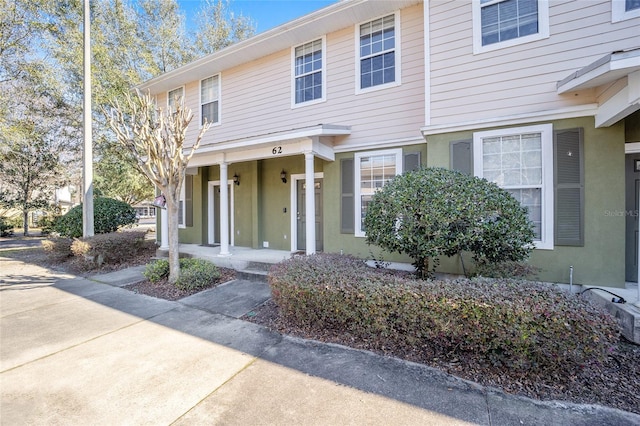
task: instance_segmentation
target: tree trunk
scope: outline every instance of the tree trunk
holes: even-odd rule
[[[23,213],[23,234],[24,236],[28,236],[29,227],[28,218],[28,213],[30,213],[26,210],[24,210]]]
[[[165,191],[166,204],[168,221],[168,233],[169,255],[169,265],[170,271],[168,281],[172,284],[176,283],[180,275],[179,254],[178,214],[178,200],[177,200],[169,194],[169,191]]]

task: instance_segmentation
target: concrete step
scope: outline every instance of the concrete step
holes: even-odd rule
[[[243,270],[237,270],[236,275],[237,279],[241,280],[245,280],[255,282],[261,282],[266,283],[268,280],[268,272],[259,270],[251,270],[245,269]]]

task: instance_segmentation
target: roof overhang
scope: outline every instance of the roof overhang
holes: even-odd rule
[[[557,83],[557,93],[559,94],[597,87],[623,78],[636,71],[640,71],[640,48],[630,50],[615,52],[607,55],[577,71]]]
[[[365,21],[420,3],[420,0],[399,0],[387,1],[365,0],[343,0],[317,11],[301,17],[201,58],[181,67],[163,74],[138,85],[137,88],[144,91],[148,90],[153,94],[164,92],[172,89],[187,82],[202,79],[234,67],[311,40],[329,33],[352,26],[356,23]]]
[[[351,135],[351,127],[343,126],[327,124],[318,125],[265,134],[247,138],[204,144],[199,147],[189,163],[189,167],[196,167],[215,164],[241,162],[283,156],[289,156],[310,153],[328,161],[334,161],[335,157],[333,146],[333,137]]]

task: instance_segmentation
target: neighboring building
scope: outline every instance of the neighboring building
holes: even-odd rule
[[[632,193],[633,184],[625,184],[625,161],[632,165],[640,152],[640,14],[637,0],[562,1],[520,0],[467,1],[389,1],[345,0],[248,39],[142,84],[139,88],[151,91],[161,106],[170,106],[175,95],[182,95],[198,121],[188,129],[187,141],[193,141],[204,119],[214,123],[191,161],[180,202],[180,242],[199,244],[221,244],[221,254],[230,254],[229,246],[351,253],[362,257],[381,256],[387,261],[411,261],[365,245],[362,219],[372,193],[394,175],[422,166],[454,167],[493,180],[507,188],[528,207],[539,237],[531,262],[543,268],[541,280],[568,282],[569,266],[574,266],[576,283],[624,286],[626,263],[632,273],[638,257],[630,237],[625,261],[625,237],[638,222],[634,216],[627,231],[624,222],[637,209],[625,206],[625,187]],[[443,272],[460,272],[456,259],[441,264]],[[630,180],[637,176],[628,165]]]

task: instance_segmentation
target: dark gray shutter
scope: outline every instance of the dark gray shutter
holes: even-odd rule
[[[419,170],[421,166],[421,152],[411,152],[409,153],[405,153],[403,157],[404,162],[403,167],[403,172]]]
[[[555,218],[554,225],[555,245],[562,246],[584,246],[584,171],[583,148],[583,128],[554,131],[554,190]]]
[[[193,175],[186,175],[185,178],[185,226],[189,227],[193,226]]]
[[[473,175],[473,171],[472,140],[460,140],[450,142],[450,167],[452,170],[456,170],[469,175]]]
[[[353,158],[349,158],[340,160],[341,176],[341,198],[340,203],[341,225],[341,233],[353,234],[355,230],[354,218],[355,214],[354,210],[355,206],[354,201],[354,190],[355,186],[354,179],[354,162]]]

